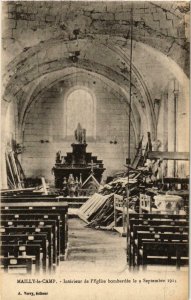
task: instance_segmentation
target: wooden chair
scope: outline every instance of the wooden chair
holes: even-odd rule
[[[115,194],[114,195],[114,223],[116,228],[117,226],[117,220],[119,213],[122,214],[122,224],[124,224],[125,212],[124,205],[124,201],[123,196],[122,196]]]
[[[147,196],[146,194],[140,194],[140,202],[139,209],[139,213],[148,212],[146,213],[151,213],[152,209],[151,206],[152,208],[152,203],[151,196]]]

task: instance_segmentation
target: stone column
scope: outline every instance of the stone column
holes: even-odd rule
[[[168,151],[168,95],[166,91],[163,95],[163,139],[162,143],[163,145],[163,149],[161,150],[165,151]]]
[[[178,91],[178,87],[176,81],[174,80],[170,85],[168,95],[168,151],[177,151],[177,111]],[[168,176],[171,177],[176,177],[176,161],[168,161]]]

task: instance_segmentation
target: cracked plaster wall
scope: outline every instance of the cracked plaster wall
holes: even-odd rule
[[[59,81],[56,77],[57,68],[78,67],[76,63],[71,62],[68,58],[70,51],[80,50],[79,63],[80,67],[95,72],[96,77],[101,74],[114,81],[119,90],[123,89],[123,98],[125,94],[128,102],[129,76],[129,54],[130,12],[131,8],[129,2],[94,2],[90,3],[84,2],[55,2],[51,1],[41,2],[34,1],[30,2],[10,1],[3,3],[2,37],[3,63],[3,88],[4,92],[2,107],[2,123],[5,124],[5,115],[12,119],[11,109],[7,113],[8,101],[13,100],[18,110],[18,114],[14,112],[16,119],[9,127],[11,134],[6,134],[6,140],[10,139],[13,132],[18,140],[22,142],[21,124],[30,99],[43,100],[33,95],[34,84],[43,82],[42,78],[46,75],[47,86],[45,90],[49,89],[48,83],[50,76],[52,81]],[[170,81],[175,79],[184,82],[184,76],[189,75],[189,2],[180,3],[172,1],[167,3],[161,2],[135,2],[133,10],[133,65],[136,71],[133,72],[133,100],[134,110],[133,123],[137,128],[137,137],[141,136],[140,128],[144,128],[144,133],[156,123],[156,127],[152,133],[157,132],[157,137],[162,140],[162,150],[168,149],[168,142],[169,128],[165,128],[163,115],[164,107],[164,95],[168,94],[168,85]],[[179,150],[185,149],[185,143],[182,138],[181,130],[187,125],[188,116],[187,115],[188,105],[185,94],[181,91],[185,88],[180,85],[179,108],[180,124],[178,128],[179,140]],[[159,116],[155,116],[154,107],[156,99],[160,99]],[[171,60],[177,66],[174,70],[163,58],[160,53]],[[111,169],[115,170],[121,166],[122,160],[118,163],[112,165]],[[121,102],[118,101],[114,115],[118,115],[117,111],[121,109]],[[183,79],[178,78],[178,68],[182,69]],[[38,106],[32,115],[41,113]],[[106,98],[106,92],[103,85],[105,96],[101,97],[103,104]],[[110,160],[117,155],[114,150]],[[113,86],[110,85],[110,90],[108,94],[112,93]],[[115,98],[121,99],[120,92]],[[27,156],[23,153],[23,163]],[[28,172],[37,171],[36,167]],[[132,141],[132,150],[136,141]],[[96,151],[95,144],[91,151]],[[99,46],[95,47],[94,39]],[[122,155],[123,149],[120,154],[121,158],[126,156]],[[83,61],[84,57],[88,61]]]

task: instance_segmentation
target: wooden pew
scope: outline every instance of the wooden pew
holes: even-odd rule
[[[170,220],[168,219],[175,220],[189,220],[189,216],[187,215],[181,215],[167,214],[163,214],[155,213],[157,214],[151,213],[153,214],[130,214],[129,217],[131,219],[144,219],[149,220],[158,219],[162,219],[164,220],[166,219]]]
[[[57,228],[55,220],[27,220],[17,219],[15,220],[10,220],[12,221],[6,220],[1,220],[1,226],[13,228],[17,227],[18,228],[21,226],[26,228],[27,231],[31,229],[28,228],[33,228],[36,232],[40,232],[42,229],[43,228],[48,230],[47,226],[49,226],[49,231],[51,228],[51,233],[53,241],[53,263],[56,264],[59,262],[59,258],[60,252],[59,247],[57,247],[57,238],[58,240],[60,235],[59,230],[59,228]]]
[[[1,196],[1,202],[4,203],[25,203],[42,202],[57,202],[64,201],[64,197],[62,196],[58,196],[40,195],[35,195],[30,196],[22,195],[13,195],[11,196]],[[65,200],[67,200],[66,198]]]
[[[68,208],[66,203],[60,202],[59,198],[54,202],[52,198],[44,197],[35,197],[32,199],[29,197],[27,197],[31,199],[31,203],[24,202],[20,203],[14,202],[6,202],[7,199],[3,199],[6,201],[1,203],[1,218],[2,222],[6,221],[7,219],[8,223],[3,225],[11,226],[15,225],[20,226],[24,224],[30,226],[34,226],[38,227],[45,224],[50,226],[50,223],[47,223],[47,219],[51,222],[57,218],[57,224],[51,224],[54,228],[53,232],[54,236],[53,240],[53,260],[50,255],[49,255],[49,265],[52,264],[51,259],[55,264],[55,260],[58,264],[59,258],[63,259],[67,245],[67,240],[68,236],[67,231],[67,214]],[[25,197],[17,197],[16,201],[22,198],[23,201],[30,200]],[[14,200],[15,202],[15,198],[7,197]],[[45,200],[47,202],[39,202],[40,200],[43,201]],[[51,253],[49,246],[48,253]],[[35,222],[39,220],[39,223]],[[17,222],[14,221],[17,220]],[[59,255],[62,254],[62,256]]]
[[[29,245],[27,244],[34,245],[40,245],[40,247],[42,255],[42,268],[45,273],[47,269],[46,257],[47,259],[47,243],[46,245],[47,238],[45,234],[35,234],[31,235],[21,234],[7,235],[3,234],[2,236],[1,234],[1,244],[4,245],[9,245],[13,244],[14,246],[15,244],[23,246],[24,244]],[[50,253],[49,254],[50,256]]]
[[[18,257],[17,258],[1,257],[0,260],[0,264],[3,268],[5,272],[9,272],[9,270],[14,268],[15,269],[18,271],[21,269],[25,268],[27,274],[31,274],[32,272],[32,258]]]
[[[40,202],[24,203],[9,203],[5,202],[7,203],[1,203],[1,206],[2,210],[7,209],[5,210],[14,209],[27,209],[37,211],[41,213],[45,213],[49,214],[52,212],[60,214],[62,223],[61,232],[61,241],[60,239],[62,257],[61,258],[63,261],[65,253],[65,249],[67,248],[68,238],[67,214],[68,210],[68,206],[66,202],[51,202],[43,203],[45,202],[39,203]]]
[[[40,245],[34,245],[26,244],[22,245],[12,244],[8,244],[4,245],[0,245],[1,256],[5,257],[9,257],[12,256],[12,258],[17,258],[21,256],[23,256],[23,258],[26,258],[26,256],[34,257],[34,261],[36,270],[36,272],[39,272],[40,270]]]
[[[129,266],[134,265],[134,240],[135,238],[133,229],[135,225],[162,227],[164,228],[167,226],[173,226],[188,227],[189,225],[188,217],[186,216],[175,215],[149,214],[130,214],[129,224],[129,228],[128,233],[129,231],[129,237],[128,254]],[[161,231],[163,232],[162,228]]]
[[[151,241],[143,242],[143,246],[141,250],[139,250],[139,254],[141,262],[142,265],[144,269],[146,268],[148,264],[158,263],[160,258],[160,263],[167,264],[176,264],[176,267],[179,269],[181,265],[188,264],[189,260],[189,243],[173,242],[163,242]],[[162,257],[166,256],[166,259],[162,258]]]
[[[50,216],[41,214],[18,214],[6,214],[7,211],[0,211],[3,213],[0,215],[0,219],[3,221],[8,221],[19,220],[23,221],[28,220],[32,220],[30,221],[36,220],[42,223],[43,225],[44,220],[51,220],[56,222],[56,226],[55,230],[56,234],[55,233],[54,238],[55,240],[53,242],[54,255],[55,255],[55,251],[57,251],[57,262],[59,265],[60,246],[60,238],[59,219],[59,215],[54,214]],[[49,253],[51,253],[51,241],[50,239],[48,240],[49,244]],[[51,257],[49,257],[49,258],[51,262]],[[12,212],[12,209],[11,211],[8,212]]]
[[[66,244],[65,246],[66,235],[65,214],[56,213],[55,210],[49,211],[34,209],[35,210],[26,208],[24,209],[17,209],[13,208],[9,209],[1,210],[2,218],[3,220],[5,214],[7,219],[10,214],[10,221],[13,217],[13,219],[21,219],[26,220],[24,219],[39,220],[46,220],[50,219],[56,221],[57,235],[57,247],[60,251],[60,252],[64,254],[65,252]]]
[[[133,229],[132,233],[130,237],[130,252],[131,250],[130,256],[131,260],[130,265],[136,266],[135,265],[135,251],[137,238],[137,234],[138,232],[147,233],[175,233],[184,234],[184,233],[188,234],[189,230],[189,226],[175,226],[153,225],[154,226],[148,225],[144,225],[141,224],[137,225],[133,225]]]
[[[10,210],[2,210],[1,212],[0,219],[3,220],[18,220],[16,219],[23,220],[38,220],[43,222],[45,220],[52,220],[56,221],[56,227],[57,237],[54,243],[54,248],[56,247],[58,250],[59,248],[58,257],[60,253],[60,215],[58,214],[39,214],[41,213],[36,214],[33,210],[33,213],[31,213],[31,210],[29,215],[28,210],[16,210],[12,209]]]
[[[163,242],[168,242],[172,244],[175,243],[188,243],[188,233],[164,233],[146,232],[139,232],[138,230],[137,235],[137,241],[138,242],[134,243],[135,249],[135,256],[137,256],[137,264],[139,267],[140,263],[140,251],[144,242],[151,242],[149,241],[161,243],[161,247],[163,247]]]
[[[45,226],[31,227],[26,227],[22,226],[16,227],[0,227],[0,231],[1,235],[7,234],[6,235],[20,234],[24,234],[29,236],[35,234],[45,234],[48,241],[48,252],[49,258],[48,256],[49,262],[49,269],[52,269],[53,267],[53,257],[56,257],[57,253],[56,247],[54,246],[53,239],[52,226],[47,225]]]

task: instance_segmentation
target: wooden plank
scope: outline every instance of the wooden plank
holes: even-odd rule
[[[85,213],[89,215],[89,213],[90,215],[92,210],[93,212],[96,208],[96,207],[100,205],[100,203],[105,202],[105,198],[106,199],[104,196],[100,195],[99,195],[92,204],[89,208]]]
[[[2,188],[1,193],[14,192],[30,191],[36,190],[35,189],[35,187],[31,187],[29,188],[23,188],[9,189],[3,189]]]
[[[100,199],[99,200],[96,204],[95,206],[94,204],[92,208],[91,206],[91,208],[86,215],[88,220],[92,215],[93,214],[106,202],[106,199],[102,198]]]
[[[9,157],[7,153],[5,153],[6,157],[7,164],[12,178],[13,182],[13,185],[16,189],[16,185],[14,177],[12,168],[10,162]]]
[[[12,163],[16,178],[17,178],[18,183],[17,184],[18,188],[22,188],[22,186],[20,178],[17,167],[15,160],[14,153],[12,150],[9,154],[10,154],[10,158]]]
[[[90,199],[89,197],[89,200],[84,203],[80,209],[80,212],[84,214],[90,209],[93,204],[98,202],[100,199],[100,197],[105,197],[107,196],[103,196],[99,194],[95,193]]]
[[[47,186],[45,180],[45,178],[43,177],[41,177],[42,184],[45,196],[46,195],[48,195]]]
[[[105,195],[97,194],[95,194],[83,205],[82,206],[78,212],[78,216],[84,221],[88,223],[88,219],[110,198],[113,194]],[[85,206],[85,210],[84,208]]]
[[[1,207],[37,207],[41,208],[42,207],[49,208],[56,207],[60,208],[64,207],[67,208],[68,206],[67,202],[56,202],[52,201],[54,202],[46,202],[38,203],[40,202],[24,203],[11,203],[13,202],[7,203],[1,203]]]
[[[178,160],[189,160],[189,152],[169,152],[163,151],[165,152],[157,151],[151,151],[149,152],[148,153],[148,159],[155,159]]]
[[[81,213],[85,213],[85,211],[89,209],[89,208],[92,204],[95,200],[96,201],[97,196],[98,198],[98,194],[95,193],[92,197],[88,199],[89,200],[85,202],[84,205],[83,204],[79,211]]]

